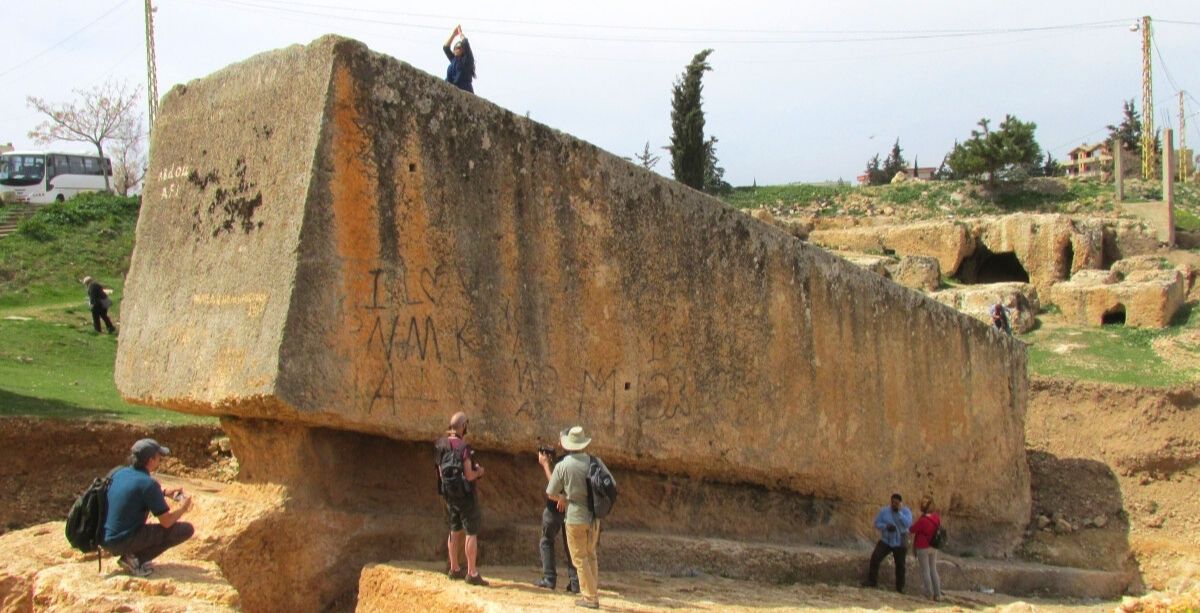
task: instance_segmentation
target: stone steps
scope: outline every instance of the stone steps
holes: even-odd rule
[[[19,204],[7,205],[0,207],[0,239],[15,233],[20,223],[34,214],[38,210],[38,205],[26,203],[17,203]]]

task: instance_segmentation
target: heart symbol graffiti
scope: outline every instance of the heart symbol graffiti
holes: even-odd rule
[[[421,269],[420,284],[422,290],[425,295],[433,305],[439,306],[442,298],[445,294],[446,288],[441,285],[441,281],[443,277],[443,266],[439,265],[432,272],[427,268]]]

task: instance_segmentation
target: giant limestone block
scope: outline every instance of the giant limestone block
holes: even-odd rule
[[[837,502],[861,538],[870,538],[869,518],[893,490],[936,496],[964,534],[977,534],[993,552],[1013,546],[1029,516],[1030,496],[1024,441],[1026,362],[1023,344],[988,333],[987,326],[736,212],[719,202],[345,39],[327,36],[312,43],[263,54],[168,92],[158,117],[122,317],[115,381],[131,401],[199,414],[253,418],[416,441],[433,440],[454,411],[467,410],[476,447],[496,453],[528,452],[569,424],[582,423],[596,433],[594,448],[613,468],[762,486]]]

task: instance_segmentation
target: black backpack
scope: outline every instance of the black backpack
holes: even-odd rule
[[[609,515],[617,499],[618,494],[614,479],[606,467],[594,456],[590,456],[589,462],[587,483],[588,489],[588,506],[595,519],[602,519]]]
[[[939,521],[934,534],[930,540],[931,547],[939,550],[943,548],[948,540],[948,533]]]
[[[448,438],[442,438],[436,444],[436,459],[439,481],[439,494],[448,501],[457,502],[465,499],[471,494],[470,485],[466,479],[463,462],[463,447],[455,449]]]
[[[65,529],[66,538],[73,548],[85,553],[98,551],[103,542],[108,503],[108,492],[113,476],[121,467],[116,467],[103,478],[96,478],[75,501],[68,513]],[[102,556],[102,552],[98,559],[98,565]]]

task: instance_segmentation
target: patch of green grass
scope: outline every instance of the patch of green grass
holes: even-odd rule
[[[1200,216],[1186,209],[1179,208],[1175,212],[1175,224],[1177,229],[1182,231],[1193,232],[1200,231]]]
[[[775,206],[806,205],[832,202],[836,199],[852,192],[855,188],[847,184],[811,184],[795,183],[782,185],[749,187],[737,187],[723,199],[732,206],[741,209],[761,208]]]
[[[0,415],[67,418],[108,419],[149,422],[184,423],[215,423],[213,419],[128,404],[120,398],[113,380],[113,367],[117,342],[115,336],[93,333],[91,326],[90,311],[86,308],[40,309],[38,319],[11,319],[12,315],[0,317]],[[74,323],[65,323],[60,319],[68,319]]]
[[[1061,326],[1043,327],[1021,337],[1029,346],[1029,365],[1031,374],[1046,376],[1150,387],[1165,387],[1192,382],[1200,376],[1198,369],[1181,369],[1164,361],[1153,348],[1152,344],[1156,339],[1180,334],[1183,330],[1200,327],[1200,318],[1191,307],[1184,307],[1177,316],[1171,327],[1163,329],[1134,328],[1117,325],[1108,325],[1097,328],[1084,328]]]
[[[45,206],[25,223],[37,229],[0,239],[0,416],[21,416],[101,419],[177,423],[214,423],[213,419],[128,404],[120,398],[113,380],[116,337],[94,333],[85,289],[78,280],[89,274],[114,291],[114,307],[109,316],[117,320],[125,273],[128,269],[138,210],[138,199],[91,193],[60,204]]]

